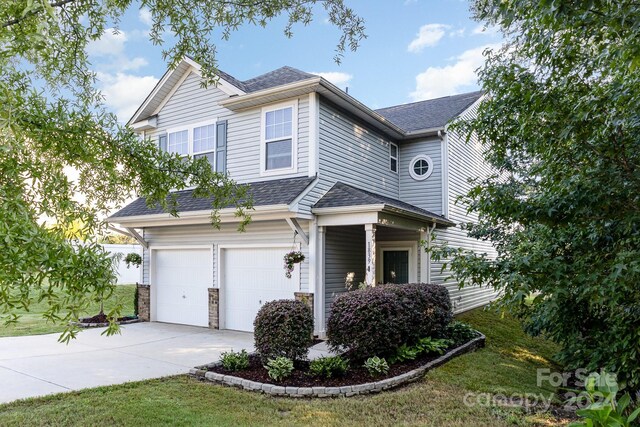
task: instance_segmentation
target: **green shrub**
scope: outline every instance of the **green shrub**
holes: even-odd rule
[[[264,360],[281,356],[287,357],[293,360],[306,359],[313,331],[313,315],[310,308],[301,301],[289,300],[270,301],[263,305],[256,317],[254,323],[254,337],[256,350]]]
[[[311,375],[320,377],[329,378],[341,376],[345,374],[349,368],[349,364],[348,361],[339,356],[334,356],[330,357],[322,357],[311,362],[309,367],[309,371]]]
[[[415,345],[411,346],[404,344],[397,349],[394,355],[389,358],[389,363],[392,364],[403,362],[409,360],[414,360],[422,354],[430,354],[434,353],[440,355],[444,353],[448,347],[452,344],[452,340],[442,339],[435,339],[430,337],[426,337],[419,340]]]
[[[221,363],[224,369],[231,371],[237,371],[247,369],[249,366],[249,356],[245,349],[239,352],[230,351],[222,353],[221,358]]]
[[[363,365],[367,370],[369,374],[373,377],[377,376],[386,375],[389,370],[389,365],[385,359],[375,356],[367,359]]]
[[[452,340],[456,346],[458,346],[471,340],[478,336],[477,332],[470,326],[462,322],[458,321],[452,321],[446,328],[444,334],[445,337]]]
[[[294,366],[293,361],[289,358],[282,356],[273,359],[269,359],[264,367],[267,369],[268,375],[272,380],[279,382],[289,377],[294,370]]]
[[[413,345],[423,336],[440,336],[444,334],[446,326],[452,319],[451,305],[448,292],[444,287],[438,285],[420,284],[411,284],[407,285],[385,285],[356,290],[339,295],[333,303],[327,325],[328,342],[333,351],[343,347],[349,349],[353,357],[362,360],[374,355],[392,355],[402,344]]]
[[[415,360],[421,353],[419,348],[415,346],[410,347],[404,344],[399,347],[394,355],[389,358],[389,363],[394,364],[410,360]]]
[[[585,386],[585,390],[567,402],[570,404],[578,403],[585,407],[576,411],[577,415],[584,420],[575,422],[570,424],[571,427],[604,427],[609,426],[624,427],[628,427],[639,424],[635,420],[640,416],[640,407],[633,409],[631,396],[627,393],[619,399],[616,399],[619,389],[615,376],[604,371],[601,374],[597,373],[593,373],[586,379]]]

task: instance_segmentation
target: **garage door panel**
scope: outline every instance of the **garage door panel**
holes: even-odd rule
[[[188,249],[161,249],[155,250],[155,265],[156,321],[202,326],[208,326],[208,288],[212,286],[211,249]]]
[[[248,331],[253,331],[253,322],[258,309],[266,302],[279,299],[291,299],[299,288],[299,277],[295,273],[291,279],[286,278],[283,263],[284,255],[288,252],[288,248],[235,248],[223,250],[223,279],[225,306],[225,328],[230,329]]]

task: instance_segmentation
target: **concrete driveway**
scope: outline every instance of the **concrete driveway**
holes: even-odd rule
[[[110,337],[100,335],[104,328],[83,330],[68,346],[57,342],[59,334],[32,336],[0,338],[0,404],[19,399],[88,388],[186,373],[194,366],[216,361],[222,352],[232,350],[253,350],[253,334],[228,331],[216,331],[204,328],[158,323],[139,323],[122,326],[122,334]]]

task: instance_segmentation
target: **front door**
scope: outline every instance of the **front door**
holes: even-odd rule
[[[383,279],[384,283],[397,283],[404,284],[409,283],[409,250],[385,250],[383,253]]]

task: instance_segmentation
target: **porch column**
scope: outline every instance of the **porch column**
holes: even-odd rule
[[[369,286],[376,286],[376,224],[365,224],[366,244],[366,266],[365,283]]]
[[[317,226],[315,234],[316,265],[315,274],[316,276],[314,302],[315,326],[315,333],[321,338],[325,338],[325,280],[324,276],[325,270],[325,232],[326,230],[324,226]]]

